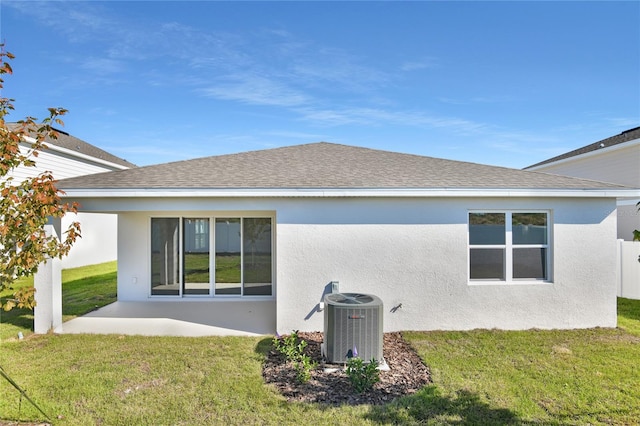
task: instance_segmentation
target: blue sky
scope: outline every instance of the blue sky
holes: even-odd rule
[[[57,1],[43,2],[3,0],[0,4],[1,39],[16,58],[11,64],[15,74],[6,78],[3,96],[15,99],[16,110],[7,118],[12,122],[29,115],[44,119],[48,107],[62,106],[69,110],[64,131],[139,165],[321,141],[326,141],[458,160],[520,168],[640,125],[640,1],[506,2],[417,1],[407,2],[279,2]]]

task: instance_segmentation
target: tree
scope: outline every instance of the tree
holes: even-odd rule
[[[29,117],[10,125],[5,122],[5,118],[13,108],[14,100],[0,96],[0,293],[8,289],[13,290],[12,285],[17,278],[30,276],[36,273],[41,263],[53,258],[61,258],[67,254],[75,240],[80,237],[80,226],[78,222],[73,222],[59,239],[54,235],[46,235],[45,226],[52,218],[62,218],[66,213],[77,212],[77,203],[63,203],[60,196],[65,193],[56,187],[56,181],[50,172],[46,171],[38,174],[33,177],[18,181],[11,174],[19,167],[34,168],[39,152],[47,148],[45,140],[55,140],[58,135],[52,124],[64,125],[60,117],[68,111],[62,108],[49,108],[49,116],[38,123],[35,118]],[[15,291],[12,298],[0,302],[0,307],[7,311],[15,307],[32,309],[35,305],[35,290],[32,286]],[[7,61],[15,57],[4,49],[4,45],[0,43],[0,89],[3,88],[5,74],[12,74],[12,69]],[[30,142],[31,146],[27,149],[20,150],[20,143]]]

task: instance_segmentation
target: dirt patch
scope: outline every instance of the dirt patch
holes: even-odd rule
[[[355,392],[341,366],[325,365],[322,358],[320,346],[324,335],[319,332],[298,332],[299,337],[308,343],[305,353],[318,363],[318,367],[312,373],[309,382],[301,384],[296,381],[296,372],[292,365],[286,362],[283,356],[274,350],[269,351],[262,371],[265,382],[274,385],[288,401],[314,402],[331,405],[349,404],[354,405],[363,404],[380,405],[402,396],[412,394],[431,382],[430,372],[417,354],[402,337],[401,333],[384,333],[383,348],[383,355],[390,370],[380,372],[380,380],[372,390],[359,394]],[[326,373],[324,367],[339,367],[337,372]]]

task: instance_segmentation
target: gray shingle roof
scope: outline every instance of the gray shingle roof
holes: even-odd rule
[[[520,170],[349,146],[323,142],[310,144],[208,157],[66,179],[59,182],[59,187],[66,190],[75,189],[169,189],[300,189],[329,188],[370,189],[416,188],[425,189],[437,188],[494,189],[510,188],[535,189],[620,189],[625,187],[606,183]]]
[[[619,134],[602,140],[577,149],[526,167],[525,170],[546,164],[551,163],[576,156],[584,154],[601,149],[624,143],[638,139],[640,139],[640,127],[637,127],[624,131]]]
[[[99,159],[123,166],[130,168],[137,167],[136,165],[114,155],[67,133],[58,129],[55,130],[58,132],[58,139],[52,139],[48,137],[45,139],[46,145],[53,145]],[[14,129],[18,126],[17,123],[7,123],[7,127]]]

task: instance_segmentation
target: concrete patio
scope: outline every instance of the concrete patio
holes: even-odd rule
[[[183,300],[177,301],[162,301],[128,302],[118,301],[85,315],[63,323],[54,329],[54,333],[67,334],[114,334],[160,336],[250,336],[274,334],[276,329],[276,302],[272,300],[268,301],[192,300]]]

